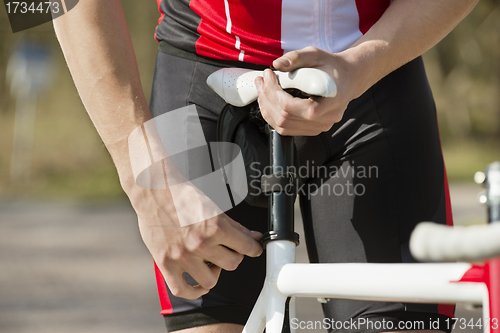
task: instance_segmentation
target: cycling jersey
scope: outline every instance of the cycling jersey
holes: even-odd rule
[[[312,46],[331,52],[339,52],[349,47],[376,23],[392,0],[310,0],[306,1],[296,0],[156,0],[161,14],[155,36],[158,41],[163,41],[177,48],[203,56],[225,60],[234,60],[257,64],[268,65],[286,52]]]

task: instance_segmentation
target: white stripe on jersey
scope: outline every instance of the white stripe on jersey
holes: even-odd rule
[[[226,30],[231,35],[232,23],[230,15],[228,0],[224,0],[225,8],[225,12],[227,21]]]
[[[308,0],[305,6],[303,0],[282,0],[281,37],[282,48],[285,53],[292,50],[297,50],[309,45],[315,45],[316,26],[314,23],[315,14],[318,0]]]
[[[230,34],[231,34],[232,26],[232,22],[230,13],[228,0],[224,0],[225,8],[225,12],[227,20],[226,31]],[[234,35],[236,40],[235,43],[235,48],[239,50],[240,50],[239,57],[239,61],[244,61],[244,51],[240,49],[241,42],[239,36]]]
[[[339,52],[346,49],[362,36],[362,34],[359,29],[359,17],[355,1],[353,0],[338,0],[334,1],[318,0],[309,0],[306,5],[303,0],[282,0],[282,17],[281,30],[282,48],[286,54],[288,51],[301,49],[307,46],[313,46],[331,52]]]
[[[235,48],[239,50],[240,50],[239,59],[239,61],[243,61],[244,57],[244,55],[245,51],[240,49],[241,41],[240,43],[240,38],[237,36],[235,36],[236,40]]]
[[[337,0],[334,7],[329,0],[324,2],[330,3],[331,8],[327,8],[326,13],[333,13],[326,27],[330,33],[331,49],[329,51],[334,53],[343,51],[352,45],[356,41],[363,36],[363,35],[359,29],[359,13],[354,0]]]

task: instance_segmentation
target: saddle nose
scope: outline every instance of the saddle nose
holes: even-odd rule
[[[229,104],[240,107],[247,105],[255,101],[258,97],[257,89],[254,83],[255,78],[263,75],[263,71],[256,71],[248,69],[236,68],[223,68],[211,74],[207,79],[207,85]]]

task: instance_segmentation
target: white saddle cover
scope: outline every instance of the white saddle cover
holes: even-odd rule
[[[257,71],[248,69],[234,68],[223,68],[211,74],[207,79],[207,84],[220,96],[229,104],[240,107],[250,104],[258,98],[258,94],[257,89],[254,83],[255,78],[263,75],[263,71]],[[310,95],[326,97],[335,97],[337,92],[336,84],[330,76],[322,70],[311,68],[302,68],[291,72],[285,72],[275,71],[280,85],[283,89],[292,88],[298,89]]]

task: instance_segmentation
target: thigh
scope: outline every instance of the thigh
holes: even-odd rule
[[[419,221],[447,222],[445,175],[437,127],[435,109],[421,61],[417,60],[391,74],[349,105],[343,120],[329,131],[321,135],[325,153],[320,154],[316,162],[307,164],[321,167],[309,168],[309,177],[301,194],[301,205],[310,259],[314,262],[349,262],[390,263],[415,262],[408,250],[409,235]],[[443,318],[445,307],[433,304],[423,305],[382,302],[348,301],[333,300],[324,305],[325,316],[338,320],[347,320],[358,317],[366,317],[394,322],[421,318],[422,312],[428,323],[430,318]],[[306,138],[301,144],[301,151],[310,152],[312,148]],[[308,163],[301,158],[301,164]]]
[[[257,258],[245,258],[238,268],[233,272],[222,271],[217,285],[207,294],[195,300],[187,300],[173,296],[166,285],[161,275],[157,270],[157,279],[163,313],[169,331],[178,330],[206,325],[214,325],[222,323],[244,324],[257,298],[262,286],[265,275],[265,254]],[[167,112],[192,104],[196,106],[197,114],[207,142],[216,141],[216,127],[218,116],[225,104],[223,100],[210,90],[206,84],[206,77],[220,67],[200,63],[189,60],[168,55],[160,52],[158,55],[150,105],[152,116],[159,116]],[[243,202],[225,213],[251,230],[265,232],[267,227],[267,209],[252,207]],[[197,283],[186,273],[185,278],[190,283]],[[188,168],[200,167],[194,162]],[[188,163],[191,155],[187,154]],[[189,137],[189,128],[186,132]]]

